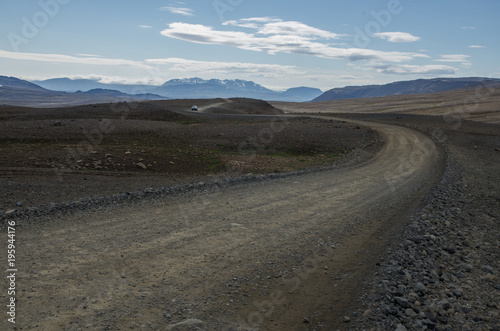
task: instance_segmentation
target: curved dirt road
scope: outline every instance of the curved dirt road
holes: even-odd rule
[[[386,145],[370,162],[349,168],[326,171],[197,195],[188,195],[163,202],[147,203],[117,209],[64,217],[18,228],[19,257],[18,329],[28,330],[125,329],[185,330],[196,327],[207,330],[261,329],[266,330],[292,330],[345,328],[342,316],[349,314],[352,305],[357,300],[365,271],[370,270],[402,224],[405,211],[418,204],[418,199],[441,176],[442,156],[430,138],[423,134],[406,128],[379,124],[367,124],[382,133]]]

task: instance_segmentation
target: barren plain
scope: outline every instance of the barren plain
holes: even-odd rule
[[[499,330],[499,265],[500,133],[498,121],[500,106],[498,88],[485,91],[474,90],[429,95],[311,104],[270,103],[245,99],[192,100],[94,105],[60,109],[29,109],[4,106],[0,111],[2,235],[7,236],[6,222],[16,222],[17,313],[15,326],[2,318],[1,328],[8,330],[254,330],[309,330],[408,329]],[[198,114],[188,110],[194,103],[202,109]],[[2,300],[8,300],[2,288]]]

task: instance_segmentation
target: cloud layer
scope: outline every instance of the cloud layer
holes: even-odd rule
[[[154,81],[160,81],[161,73],[173,72],[184,73],[190,73],[196,75],[213,74],[236,75],[241,75],[257,77],[278,78],[288,77],[291,75],[302,75],[306,72],[294,66],[287,65],[234,62],[200,61],[178,58],[146,59],[142,61],[135,61],[120,59],[105,58],[90,54],[81,54],[78,56],[73,56],[58,54],[28,53],[11,52],[0,49],[0,58],[51,63],[61,63],[79,65],[88,65],[118,67],[126,66],[144,69],[146,76],[154,76]],[[105,76],[95,75],[100,78]]]
[[[183,7],[171,6],[167,6],[160,9],[168,11],[171,13],[179,15],[188,16],[193,16],[194,14],[192,9]]]
[[[265,77],[286,77],[290,75],[303,74],[305,73],[294,66],[270,64],[242,63],[243,62],[225,62],[203,61],[198,61],[179,58],[166,58],[164,59],[149,59],[145,60],[146,63],[154,65],[164,65],[169,66],[170,70],[182,72],[187,72],[192,71],[202,73],[227,74],[235,74]]]
[[[382,33],[375,33],[374,36],[379,38],[384,39],[390,42],[415,42],[421,39],[419,38],[421,37],[413,36],[412,34],[403,32],[384,32]]]
[[[11,52],[0,49],[0,58],[18,60],[22,60],[42,62],[62,63],[69,64],[80,64],[104,66],[127,66],[148,69],[152,69],[152,67],[143,62],[123,59],[112,59],[100,57],[90,54],[81,54],[81,56],[74,56],[58,54],[32,53]]]
[[[299,22],[282,20],[270,18],[252,18],[235,21],[227,21],[225,25],[254,29],[254,34],[240,31],[228,31],[216,30],[209,26],[177,22],[169,24],[169,27],[161,32],[162,36],[197,43],[222,45],[271,54],[284,53],[300,54],[332,59],[341,59],[350,61],[371,60],[394,62],[410,61],[416,58],[427,58],[428,56],[423,54],[407,52],[389,52],[357,48],[341,48],[332,46],[329,40],[342,38],[342,35],[311,27]]]
[[[453,62],[466,63],[470,57],[469,55],[457,54],[450,54],[448,55],[442,55],[440,59],[435,60],[435,61],[446,62]]]
[[[373,67],[379,72],[385,74],[408,75],[412,75],[416,74],[421,75],[452,75],[456,73],[456,69],[450,66],[444,65],[381,65]]]

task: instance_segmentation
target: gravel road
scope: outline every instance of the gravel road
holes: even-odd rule
[[[374,158],[357,165],[226,188],[202,188],[167,199],[149,200],[139,204],[56,216],[31,222],[17,229],[19,277],[18,282],[18,322],[15,330],[144,329],[169,330],[218,330],[251,329],[296,330],[313,326],[326,329],[340,328],[348,319],[355,300],[363,292],[359,285],[376,260],[405,225],[401,221],[408,211],[417,206],[421,198],[441,178],[444,161],[443,153],[428,136],[408,128],[382,124],[367,124],[382,134],[385,145]],[[2,319],[1,329],[13,328]]]

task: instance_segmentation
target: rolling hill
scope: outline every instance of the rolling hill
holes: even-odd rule
[[[409,81],[404,81],[381,85],[353,86],[332,89],[311,101],[315,102],[346,99],[381,97],[395,95],[403,95],[420,94],[440,92],[472,87],[479,84],[486,83],[499,83],[500,79],[482,78],[437,78],[433,79],[421,79]]]

